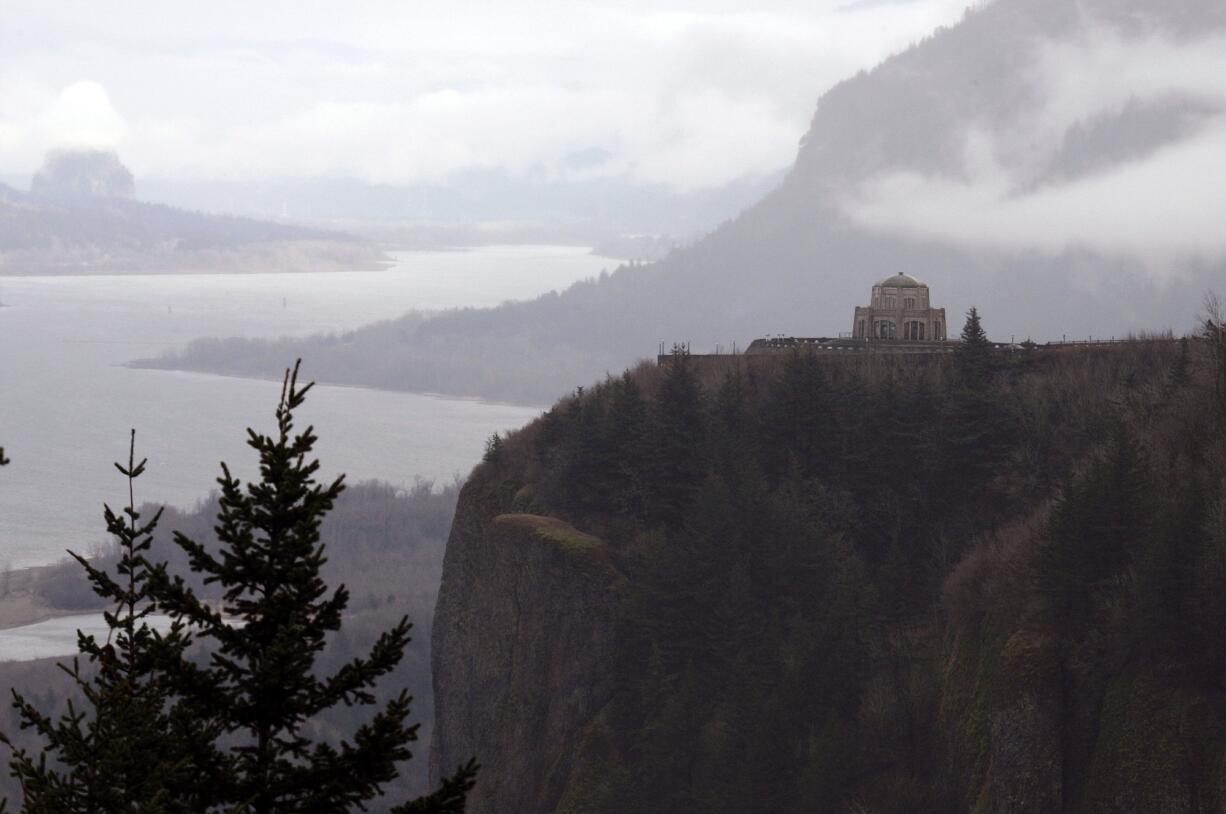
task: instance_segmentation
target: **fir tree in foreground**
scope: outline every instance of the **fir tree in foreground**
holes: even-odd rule
[[[33,729],[44,745],[33,753],[0,734],[13,753],[9,766],[23,789],[22,814],[199,814],[297,814],[363,811],[397,775],[396,764],[409,759],[418,727],[409,723],[410,699],[402,690],[348,738],[326,742],[308,737],[321,714],[338,705],[375,706],[374,685],[399,663],[410,637],[407,617],[379,638],[366,659],[355,659],[330,676],[320,676],[316,663],[330,635],[339,631],[349,595],[344,586],[331,591],[319,575],[325,559],[319,526],[343,488],[342,477],[323,485],[314,479],[320,464],[309,457],[316,439],[311,427],[295,435],[292,415],[312,385],[297,387],[297,367],[286,376],[276,414],[277,432],[272,438],[249,430],[249,445],[259,453],[261,479],[244,487],[223,464],[217,532],[220,547],[206,547],[177,533],[174,540],[188,554],[191,570],[221,591],[220,607],[210,606],[164,565],[151,565],[147,556],[161,512],[144,522],[135,506],[132,482],[144,472],[145,461],[136,464],[133,444],[127,466],[115,465],[129,480],[129,505],[120,513],[104,509],[108,530],[118,541],[119,561],[115,577],[74,554],[89,576],[94,592],[116,607],[104,615],[110,631],[104,643],[80,634],[78,648],[87,660],[64,667],[84,702],[71,702],[59,717],[42,712],[14,692],[14,703],[23,729]],[[389,808],[392,814],[460,814],[478,769],[472,760],[427,796]],[[147,622],[155,610],[171,616],[169,631],[159,635]]]
[[[248,430],[248,445],[258,452],[261,478],[245,486],[222,464],[220,507],[216,526],[220,551],[176,533],[175,542],[188,556],[191,569],[221,589],[221,607],[210,607],[178,576],[169,576],[164,566],[155,569],[150,592],[159,609],[191,631],[210,651],[205,665],[181,656],[166,664],[168,679],[183,709],[219,737],[209,743],[209,758],[197,762],[199,785],[214,795],[215,810],[247,814],[362,811],[397,774],[396,764],[409,759],[418,728],[408,722],[411,700],[403,690],[374,713],[370,720],[336,745],[309,737],[312,719],[336,705],[376,705],[374,687],[401,659],[410,636],[407,617],[377,639],[366,659],[355,659],[331,676],[319,676],[315,665],[330,635],[339,631],[349,596],[344,586],[331,590],[320,576],[326,549],[320,538],[320,523],[343,489],[343,476],[323,485],[314,479],[320,463],[309,458],[317,438],[310,426],[295,435],[293,415],[313,385],[298,387],[297,366],[286,374],[276,415],[277,431],[271,437]],[[478,767],[471,761],[430,796],[391,809],[396,814],[462,813]]]
[[[104,814],[139,811],[145,814],[204,811],[208,803],[195,793],[192,746],[208,740],[209,734],[200,721],[182,718],[171,701],[170,690],[158,664],[181,657],[188,641],[180,624],[160,636],[147,623],[150,612],[149,571],[144,555],[150,547],[161,512],[144,522],[135,506],[133,482],[144,472],[146,461],[135,462],[133,433],[127,466],[114,464],[129,482],[128,505],[119,514],[104,506],[107,530],[117,541],[119,557],[115,578],[74,553],[68,552],[85,568],[94,592],[115,607],[103,615],[109,630],[106,642],[78,633],[78,649],[87,658],[84,670],[79,659],[61,667],[71,678],[85,704],[71,702],[58,718],[40,711],[14,690],[13,702],[23,729],[34,729],[45,745],[39,755],[15,746],[7,735],[0,734],[0,740],[14,750],[9,765],[23,792],[21,811],[30,814]]]

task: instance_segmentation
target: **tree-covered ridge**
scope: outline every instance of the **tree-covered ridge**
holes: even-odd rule
[[[1226,752],[1222,721],[1221,605],[1226,569],[1226,456],[1211,344],[1196,340],[1003,359],[976,352],[973,340],[956,357],[828,363],[807,355],[750,365],[703,382],[683,358],[605,381],[561,402],[531,427],[495,444],[473,480],[503,510],[556,516],[604,542],[628,586],[620,595],[616,697],[598,724],[615,733],[616,756],[606,758],[601,782],[583,793],[594,810],[679,811],[957,811],[1002,805],[1018,792],[1063,811],[1114,811],[1112,800],[1191,798],[1206,806],[1224,799],[1215,771]],[[1139,773],[1135,764],[1148,737],[1178,741],[1180,753]],[[1146,732],[1122,710],[1134,702],[1156,710]],[[488,771],[497,772],[497,756],[485,755]]]

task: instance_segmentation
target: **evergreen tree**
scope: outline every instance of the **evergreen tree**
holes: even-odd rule
[[[1213,366],[1219,414],[1226,417],[1226,310],[1216,294],[1208,294],[1206,298],[1206,317],[1202,333],[1202,337],[1208,345]]]
[[[1205,650],[1196,644],[1198,575],[1206,566],[1201,560],[1207,514],[1208,492],[1197,471],[1185,473],[1186,482],[1168,505],[1161,505],[1147,543],[1136,554],[1135,578],[1131,581],[1135,618],[1128,626],[1130,636],[1139,643],[1138,651],[1144,653],[1156,664],[1186,668],[1198,659]]]
[[[1179,355],[1173,365],[1164,391],[1168,396],[1188,385],[1191,379],[1188,336],[1180,338],[1180,348]]]
[[[503,452],[503,441],[501,436],[497,431],[487,439],[483,455],[483,461],[487,463],[497,463],[501,461]]]
[[[599,385],[585,393],[580,389],[566,410],[567,452],[562,469],[562,482],[567,494],[567,503],[573,513],[591,512],[611,509],[609,499],[617,489],[620,452],[612,435],[609,394],[615,383],[610,382]]]
[[[984,330],[976,307],[972,307],[967,313],[967,318],[961,333],[961,343],[955,351],[955,363],[962,386],[974,389],[980,389],[985,386],[991,374],[992,362],[992,347]]]
[[[684,355],[677,355],[673,360],[661,384],[656,401],[654,459],[648,479],[650,514],[654,520],[667,524],[677,522],[702,481],[706,468],[704,459],[705,413],[702,391]]]
[[[962,334],[962,343],[955,352],[956,385],[944,406],[944,421],[941,427],[937,462],[940,487],[939,492],[949,497],[981,498],[990,494],[989,485],[999,470],[1015,440],[1016,426],[1013,417],[990,387],[993,370],[992,348],[982,327],[977,309],[971,307]]]
[[[830,471],[834,448],[831,430],[832,400],[825,374],[818,359],[811,353],[794,352],[786,362],[779,378],[772,384],[764,410],[763,431],[767,448],[775,451],[767,465],[771,475],[776,478],[784,477],[793,466],[798,467],[805,477],[813,477]]]
[[[649,425],[648,410],[637,382],[628,371],[618,381],[614,382],[608,415],[610,446],[616,453],[612,458],[613,481],[609,498],[618,509],[637,519],[642,519],[646,502],[646,475],[650,462]]]
[[[319,573],[326,559],[319,526],[343,488],[343,475],[324,485],[314,480],[320,463],[309,458],[317,438],[311,426],[295,435],[293,415],[313,385],[297,386],[298,365],[286,375],[276,414],[277,432],[271,437],[248,430],[248,443],[259,455],[261,479],[244,487],[223,463],[217,530],[219,552],[177,533],[174,541],[187,554],[191,569],[222,589],[222,607],[208,606],[179,576],[169,577],[164,565],[154,571],[148,592],[160,608],[210,646],[207,663],[199,664],[181,657],[166,662],[167,675],[184,708],[220,735],[208,744],[209,760],[196,763],[199,786],[212,791],[221,810],[238,814],[297,814],[364,810],[366,803],[380,795],[382,786],[397,776],[396,764],[409,758],[417,727],[408,723],[411,700],[404,691],[393,697],[349,738],[336,745],[308,738],[309,721],[336,705],[375,705],[374,685],[401,660],[411,629],[406,617],[376,640],[367,658],[356,658],[331,676],[317,676],[316,662],[329,636],[339,631],[349,595],[344,585],[331,592]],[[471,761],[432,796],[400,806],[398,813],[461,812],[477,768]]]
[[[1017,431],[1016,420],[992,392],[959,388],[950,396],[943,409],[944,422],[939,427],[937,459],[939,489],[935,492],[949,498],[965,498],[977,500],[991,494],[992,481],[1002,468],[1016,440]]]
[[[143,522],[134,502],[134,481],[144,472],[146,461],[135,462],[133,433],[127,466],[114,464],[128,480],[129,503],[119,514],[104,506],[105,525],[118,544],[119,558],[115,577],[70,552],[86,571],[95,594],[115,606],[103,614],[109,630],[105,643],[78,632],[78,647],[90,667],[84,670],[78,659],[60,668],[69,675],[85,701],[82,709],[70,699],[66,712],[54,718],[14,691],[12,700],[23,728],[34,728],[46,744],[38,756],[16,747],[5,734],[0,739],[14,750],[9,767],[24,792],[20,811],[30,814],[105,814],[136,811],[146,814],[191,813],[208,809],[210,789],[193,785],[194,747],[208,732],[173,704],[170,689],[158,665],[169,657],[182,659],[188,640],[179,624],[162,636],[150,629],[150,571],[145,558],[162,511]]]
[[[1038,577],[1041,592],[1046,596],[1053,621],[1072,639],[1096,622],[1095,615],[1103,600],[1113,593],[1112,580],[1127,567],[1139,551],[1139,541],[1145,539],[1152,523],[1152,502],[1144,455],[1123,425],[1116,428],[1105,452],[1094,460],[1085,473],[1071,481],[1062,489],[1039,552]]]
[[[749,396],[744,375],[738,370],[728,374],[715,394],[711,417],[710,450],[711,466],[735,487],[747,479],[760,476],[758,461],[759,451],[757,442],[759,433],[759,423],[750,408]]]

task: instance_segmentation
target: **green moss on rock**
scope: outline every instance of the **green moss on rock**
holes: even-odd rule
[[[540,539],[549,541],[556,544],[565,551],[578,553],[587,552],[597,553],[606,551],[605,543],[600,539],[577,530],[566,522],[556,518],[524,513],[500,515],[494,519],[495,525],[529,531]]]
[[[531,513],[535,505],[536,493],[536,484],[528,483],[517,490],[513,496],[512,505],[516,512]]]

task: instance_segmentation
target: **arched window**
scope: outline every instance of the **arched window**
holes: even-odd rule
[[[921,323],[917,323],[918,327],[918,339],[922,341],[926,339],[925,332],[926,334],[926,327],[924,323],[920,322]]]

